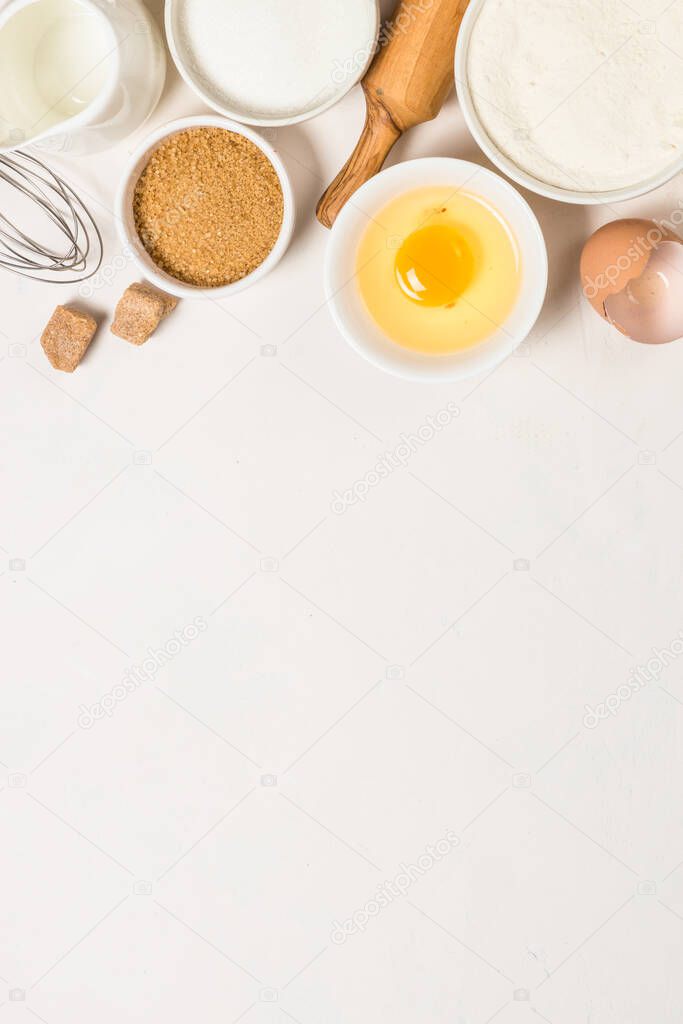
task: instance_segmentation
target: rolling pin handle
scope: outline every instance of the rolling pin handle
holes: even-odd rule
[[[368,93],[365,125],[357,146],[345,165],[319,201],[316,212],[318,220],[326,227],[330,228],[344,205],[358,188],[379,172],[391,150],[402,134],[402,130],[398,127],[379,100]]]

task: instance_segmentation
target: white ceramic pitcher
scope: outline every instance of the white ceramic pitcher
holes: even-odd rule
[[[141,0],[11,0],[7,3],[0,2],[0,152],[28,146],[76,154],[97,152],[115,144],[139,127],[158,103],[165,77],[165,57],[159,31]]]

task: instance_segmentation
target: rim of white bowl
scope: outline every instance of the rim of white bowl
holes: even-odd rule
[[[440,382],[462,380],[493,368],[506,359],[528,336],[538,319],[544,304],[548,286],[548,259],[546,243],[541,227],[531,207],[515,187],[499,174],[472,162],[448,157],[428,157],[400,163],[385,169],[360,187],[342,210],[333,225],[325,254],[324,281],[326,297],[334,323],[351,348],[379,369],[411,381]],[[421,187],[446,183],[446,171],[452,174],[454,188],[463,189],[478,177],[502,190],[530,229],[531,243],[524,249],[512,223],[506,218],[522,252],[524,282],[529,281],[529,294],[525,301],[521,293],[506,323],[514,316],[519,318],[519,324],[513,335],[502,325],[489,337],[467,349],[443,355],[430,355],[407,349],[383,335],[382,351],[378,351],[376,343],[367,339],[369,334],[383,334],[365,309],[368,327],[366,335],[362,338],[349,322],[339,297],[352,283],[353,277],[340,285],[335,279],[336,270],[349,250],[343,233],[353,230],[352,219],[360,215],[366,219],[363,227],[358,229],[354,243],[356,252],[363,233],[372,217],[392,199],[384,197],[375,202],[372,195],[394,179],[396,185],[393,198]],[[490,199],[486,191],[473,185],[467,190]],[[461,185],[455,185],[458,173],[466,175]],[[443,181],[434,181],[440,172]]]
[[[137,147],[128,161],[118,188],[115,203],[115,220],[119,236],[140,272],[155,286],[180,298],[206,298],[216,300],[227,298],[252,286],[268,274],[282,259],[291,241],[295,222],[295,203],[291,182],[285,166],[275,149],[255,131],[244,125],[216,115],[208,114],[177,119],[155,130]],[[283,192],[283,220],[276,243],[264,261],[250,273],[232,284],[210,288],[192,285],[178,280],[161,269],[147,253],[135,229],[132,211],[132,195],[135,185],[154,150],[168,137],[194,127],[218,127],[249,139],[264,153],[276,171]]]
[[[363,66],[358,68],[358,73],[344,82],[338,91],[325,101],[317,106],[294,115],[271,117],[260,115],[221,103],[204,88],[199,77],[194,74],[183,56],[177,40],[174,24],[175,11],[182,0],[166,0],[165,5],[164,19],[167,42],[174,64],[185,82],[203,102],[223,116],[245,124],[260,127],[279,127],[293,125],[309,120],[323,113],[341,101],[356,84],[363,78],[375,55],[381,23],[379,0],[374,0],[375,14],[374,32],[367,41],[367,57]]]
[[[455,78],[459,102],[467,125],[476,142],[490,160],[508,177],[523,187],[540,195],[557,201],[578,205],[605,205],[622,202],[643,196],[674,179],[683,169],[683,158],[678,159],[671,167],[635,185],[609,191],[584,191],[565,189],[548,183],[530,174],[515,163],[499,149],[489,135],[480,118],[469,86],[468,65],[469,47],[476,22],[487,0],[471,0],[462,22],[457,42],[455,60]]]

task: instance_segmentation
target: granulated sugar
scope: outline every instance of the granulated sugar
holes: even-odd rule
[[[264,118],[290,117],[315,108],[330,100],[357,77],[374,50],[377,15],[376,0],[179,0],[178,23],[181,46],[209,95],[231,109]]]
[[[157,265],[179,281],[202,287],[219,287],[240,280],[261,264],[275,246],[283,222],[284,198],[277,172],[263,152],[247,138],[221,128],[197,126],[171,135],[152,154],[135,187],[133,205],[136,230],[146,250]]]

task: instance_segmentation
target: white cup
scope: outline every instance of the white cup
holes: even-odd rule
[[[159,102],[165,78],[166,60],[159,30],[142,0],[72,0],[56,4],[46,0],[0,0],[0,152],[34,146],[45,152],[63,153],[75,156],[99,152],[123,141],[142,125]]]

